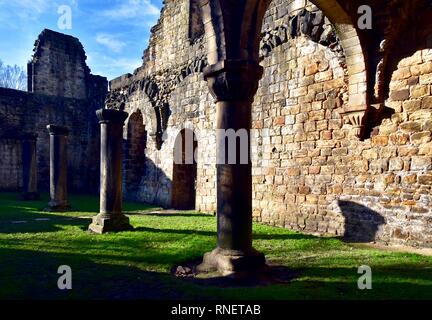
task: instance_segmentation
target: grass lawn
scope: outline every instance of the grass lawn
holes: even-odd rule
[[[216,217],[193,213],[166,215],[149,214],[153,208],[142,204],[125,203],[125,211],[129,216],[136,231],[102,235],[94,235],[86,232],[90,219],[98,210],[98,198],[89,196],[71,196],[71,204],[77,211],[66,213],[47,213],[39,211],[48,201],[47,196],[36,202],[21,202],[16,200],[17,194],[0,194],[0,299],[221,299],[428,299],[432,299],[432,257],[406,253],[384,251],[351,245],[334,238],[319,238],[259,224],[254,224],[254,246],[264,253],[271,263],[284,266],[296,272],[298,276],[288,283],[249,287],[235,286],[223,287],[209,284],[205,279],[186,280],[171,276],[170,270],[182,262],[201,258],[202,254],[213,249],[216,241]],[[69,265],[73,272],[73,290],[61,291],[57,289],[57,270],[60,265]],[[373,272],[373,290],[357,290],[357,268],[362,265],[369,265]]]

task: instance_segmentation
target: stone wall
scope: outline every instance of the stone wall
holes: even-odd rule
[[[90,72],[85,62],[86,58],[83,47],[77,38],[45,29],[39,36],[35,43],[33,58],[28,64],[29,92],[37,92],[42,94],[81,99],[85,99],[87,96],[85,79]]]
[[[35,94],[14,90],[0,88],[0,137],[14,136],[14,140],[0,138],[0,144],[2,148],[1,159],[19,158],[19,161],[12,160],[8,163],[14,163],[14,170],[10,171],[7,163],[0,164],[1,172],[7,173],[0,176],[0,189],[18,190],[21,186],[21,162],[20,158],[21,150],[20,134],[27,132],[38,134],[37,146],[38,154],[38,176],[39,184],[42,189],[47,190],[49,185],[49,136],[46,126],[51,123],[64,124],[71,129],[68,152],[69,156],[69,182],[72,190],[89,190],[96,191],[98,187],[99,162],[98,143],[98,123],[94,114],[96,109],[89,101]],[[14,141],[15,148],[11,148],[11,141]]]
[[[48,30],[44,30],[37,40],[33,58],[29,65],[29,92],[0,88],[0,159],[0,190],[19,190],[21,186],[21,148],[20,135],[24,133],[38,133],[37,148],[39,187],[44,190],[48,190],[49,184],[49,135],[46,128],[48,124],[64,125],[70,128],[69,145],[69,166],[68,170],[70,189],[74,191],[97,191],[99,183],[99,126],[96,118],[95,111],[103,106],[108,86],[107,79],[99,76],[90,75],[90,71],[85,62],[85,53],[79,41],[75,38]]]
[[[306,1],[274,0],[265,17],[261,47],[262,64],[265,69],[253,107],[253,214],[256,221],[319,235],[343,236],[355,241],[376,241],[425,246],[432,246],[431,177],[431,53],[430,30],[428,11],[416,16],[415,33],[407,29],[399,39],[403,46],[383,46],[381,54],[375,51],[376,41],[360,41],[355,34],[345,35],[342,41],[323,13]],[[128,197],[168,207],[172,206],[174,142],[182,128],[193,129],[198,138],[196,210],[214,213],[216,196],[214,119],[215,107],[200,71],[205,63],[205,38],[191,37],[200,18],[190,19],[191,0],[166,1],[159,23],[154,27],[149,47],[144,53],[144,65],[133,73],[111,81],[110,104],[118,104],[132,115],[139,111],[148,134],[144,151],[146,162],[141,181],[137,187],[126,193]],[[374,78],[382,85],[374,102]],[[390,17],[384,12],[379,12],[381,24]],[[369,64],[368,84],[364,71],[365,64]],[[376,76],[372,64],[375,60],[379,64]],[[129,125],[136,123],[132,121],[125,126],[125,140]]]
[[[13,137],[4,137],[0,139],[0,182],[0,191],[8,191],[15,190],[20,187],[22,187],[22,171],[21,169],[22,165],[21,146],[20,141]]]

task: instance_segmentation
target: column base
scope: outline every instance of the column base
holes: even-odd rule
[[[123,214],[108,215],[104,214],[100,214],[93,218],[92,224],[89,227],[89,231],[97,234],[101,234],[111,232],[130,231],[134,229],[129,222],[129,218]]]
[[[66,212],[71,211],[71,207],[70,205],[66,203],[50,202],[49,201],[48,207],[43,210],[46,212]]]
[[[18,198],[19,200],[24,201],[29,201],[40,200],[40,194],[36,192],[29,192],[27,193],[22,193]]]
[[[259,252],[254,249],[248,252],[243,252],[231,250],[225,250],[218,248],[204,255],[203,261],[197,268],[197,272],[212,272],[217,271],[224,275],[230,275],[240,273],[255,271],[265,267],[266,263],[264,254]]]

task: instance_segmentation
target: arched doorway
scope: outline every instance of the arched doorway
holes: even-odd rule
[[[131,192],[138,188],[145,171],[145,155],[147,132],[143,120],[142,114],[139,109],[130,116],[127,127],[127,136],[125,158],[125,186],[126,192]]]
[[[196,163],[195,154],[197,147],[197,142],[193,130],[187,129],[183,129],[178,135],[175,142],[174,149],[173,174],[172,189],[172,207],[181,210],[191,210],[195,209],[196,195],[197,161]]]

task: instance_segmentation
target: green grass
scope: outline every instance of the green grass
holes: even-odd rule
[[[271,263],[284,266],[298,273],[297,277],[288,283],[249,287],[239,286],[223,287],[210,284],[206,279],[186,280],[173,277],[170,273],[172,267],[186,261],[198,259],[206,252],[214,249],[216,238],[216,217],[193,213],[188,213],[165,216],[148,214],[152,208],[143,204],[125,203],[125,212],[129,214],[136,231],[102,235],[94,235],[86,232],[90,219],[98,210],[98,198],[90,196],[71,196],[71,204],[76,211],[67,213],[46,213],[40,211],[48,201],[46,194],[41,201],[21,202],[16,200],[17,194],[0,194],[0,299],[104,299],[275,299],[432,299],[432,258],[413,254],[384,251],[351,245],[334,238],[319,238],[259,224],[254,225],[254,246],[264,253]],[[57,289],[57,268],[61,265],[70,265],[73,271],[73,290],[65,292]],[[357,290],[357,268],[362,265],[371,265],[373,273],[373,290]],[[49,220],[35,221],[40,218]]]

